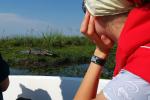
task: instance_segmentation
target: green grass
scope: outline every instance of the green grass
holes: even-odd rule
[[[0,51],[5,59],[12,67],[19,68],[25,68],[30,70],[31,72],[39,74],[42,73],[54,75],[74,76],[83,76],[85,72],[85,69],[84,72],[81,68],[77,67],[73,67],[69,68],[69,71],[68,68],[66,73],[66,66],[71,66],[84,64],[88,64],[93,53],[95,48],[95,45],[91,43],[88,39],[82,36],[67,36],[60,34],[48,34],[44,33],[42,37],[24,36],[17,36],[9,38],[4,38],[0,40]],[[39,56],[19,53],[24,50],[34,49],[36,49],[48,50],[58,55],[59,56],[54,57],[50,56]],[[109,73],[105,74],[101,75],[105,78],[110,78],[112,75],[112,73],[114,65],[115,48],[112,50],[108,60],[106,64],[106,68]],[[40,62],[41,64],[37,65],[36,66],[36,62]],[[42,64],[46,64],[43,68]]]

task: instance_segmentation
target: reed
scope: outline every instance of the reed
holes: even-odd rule
[[[0,39],[0,51],[6,60],[12,67],[21,68],[27,68],[31,70],[32,72],[37,73],[50,73],[54,75],[56,74],[63,73],[65,77],[65,74],[70,76],[72,75],[65,72],[64,74],[64,70],[66,66],[73,66],[77,65],[88,64],[90,61],[91,55],[93,54],[95,47],[95,45],[91,43],[88,39],[83,36],[69,36],[54,32],[54,33],[49,34],[47,33],[43,33],[42,36],[20,36],[8,37]],[[30,49],[38,49],[51,51],[57,55],[56,57],[48,56],[40,56],[24,54],[20,53],[20,52],[25,50],[29,50]],[[109,73],[103,74],[103,77],[108,78],[112,77],[112,73],[114,65],[114,60],[116,47],[112,50],[108,60],[106,64],[106,68]],[[80,76],[84,75],[80,68],[76,67],[72,68],[69,68],[75,70],[73,71],[69,71],[71,72],[73,76]]]

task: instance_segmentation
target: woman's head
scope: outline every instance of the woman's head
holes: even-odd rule
[[[102,34],[104,34],[111,38],[113,41],[117,42],[118,39],[126,18],[127,18],[128,13],[131,8],[133,8],[133,4],[132,4],[125,0],[97,0],[97,2],[93,2],[96,0],[88,0],[84,1],[85,5],[83,4],[82,6],[84,7],[82,7],[85,12],[85,8],[93,17],[94,15],[95,28],[96,32],[101,35]],[[116,1],[120,1],[117,4],[116,3],[115,5]],[[121,6],[117,6],[121,3],[122,3]],[[95,4],[96,8],[91,8],[94,7]],[[93,9],[97,9],[98,10],[93,10]],[[100,6],[103,5],[102,7]],[[129,9],[124,9],[127,8]],[[97,3],[98,2],[100,3]]]

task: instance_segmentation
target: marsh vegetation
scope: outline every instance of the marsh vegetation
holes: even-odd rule
[[[5,59],[9,64],[11,67],[19,69],[28,69],[31,73],[41,75],[55,75],[66,76],[73,77],[71,76],[78,77],[82,77],[85,73],[95,48],[95,45],[91,43],[88,39],[82,36],[68,36],[58,33],[54,33],[49,34],[45,33],[44,32],[42,37],[34,36],[20,36],[8,37],[0,39],[0,51]],[[105,66],[104,72],[102,76],[104,77],[102,78],[110,78],[112,75],[114,64],[115,51],[116,47],[115,46],[112,50],[108,60]]]

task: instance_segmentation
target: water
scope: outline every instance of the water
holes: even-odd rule
[[[58,72],[57,68],[56,70],[53,69],[54,72],[53,73],[49,72],[45,73],[41,72],[33,73],[31,72],[27,69],[22,69],[12,68],[11,66],[10,71],[10,75],[44,75],[48,76],[46,75],[51,76],[67,76],[71,77],[80,76],[81,77],[82,76],[83,77],[85,72],[86,72],[88,64],[83,64],[79,65],[75,65],[62,68],[61,67],[61,71]]]
[[[27,75],[32,74],[28,71],[30,70],[24,69],[22,69],[10,68],[10,75]]]
[[[49,76],[58,76],[73,77],[84,77],[85,74],[87,70],[89,65],[87,64],[83,64],[79,65],[74,65],[65,67],[61,67],[59,71],[57,67],[55,70],[55,68],[51,70],[49,70],[45,72],[41,71],[41,72],[39,71],[35,71],[37,72],[33,71],[33,72],[27,69],[20,69],[14,68],[10,68],[10,75],[34,75]],[[107,67],[103,69],[103,72],[102,77],[107,78],[111,78],[113,73],[113,71],[108,70]]]

